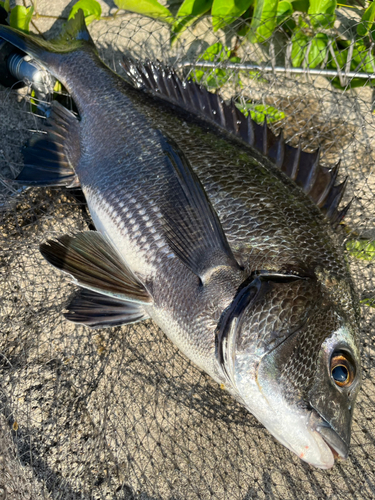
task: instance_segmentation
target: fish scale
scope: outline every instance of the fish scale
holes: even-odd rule
[[[247,257],[246,246],[249,252],[253,249],[265,250],[276,249],[274,259],[267,258],[269,267],[277,270],[286,264],[296,262],[315,262],[331,268],[333,273],[348,275],[342,251],[332,242],[338,238],[330,228],[328,222],[313,204],[306,199],[298,188],[285,180],[281,182],[269,177],[269,171],[254,162],[251,166],[251,176],[249,176],[249,164],[241,164],[235,161],[236,156],[242,156],[233,148],[227,146],[221,152],[221,162],[214,162],[215,151],[209,146],[215,141],[206,134],[205,155],[212,156],[212,161],[205,162],[199,155],[197,144],[197,137],[183,133],[189,125],[182,127],[176,123],[170,124],[170,117],[161,122],[159,111],[159,126],[165,133],[170,134],[180,144],[184,144],[184,151],[200,178],[219,216],[229,241],[234,250],[244,241],[246,248],[241,247],[242,264]],[[251,258],[252,264],[256,267],[257,263]]]
[[[126,61],[127,81],[122,80],[100,61],[83,20],[82,10],[69,22],[61,40],[50,43],[0,25],[0,36],[37,59],[65,86],[77,105],[79,119],[55,101],[45,127],[47,134],[35,139],[24,152],[25,166],[17,181],[34,185],[81,186],[97,231],[47,241],[39,246],[43,255],[51,264],[72,276],[75,283],[82,288],[68,307],[67,319],[95,327],[118,325],[152,318],[185,355],[216,380],[261,421],[282,444],[314,466],[330,469],[338,455],[344,459],[348,453],[353,406],[360,386],[361,371],[358,341],[358,301],[338,235],[332,228],[346,212],[337,210],[345,185],[334,186],[337,172],[320,167],[318,154],[310,155],[283,143],[283,138],[243,117],[235,107],[193,83],[182,83],[173,71],[149,63],[142,66]],[[339,362],[346,379],[346,386],[335,379],[334,368]]]

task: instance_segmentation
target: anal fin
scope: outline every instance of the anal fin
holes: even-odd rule
[[[75,323],[83,324],[92,328],[100,328],[117,326],[134,323],[145,320],[149,317],[144,310],[141,304],[135,303],[114,298],[85,289],[81,289],[76,294],[70,303],[67,307],[68,312],[63,314],[67,319]]]
[[[49,263],[73,277],[76,284],[89,290],[121,300],[143,304],[152,302],[152,298],[144,286],[126,265],[107,239],[98,232],[94,231],[87,231],[73,236],[65,235],[55,240],[50,240],[40,245],[40,251]]]
[[[79,181],[74,170],[78,162],[80,154],[79,135],[79,122],[76,116],[59,103],[54,101],[51,106],[50,113],[44,125],[42,135],[36,135],[30,140],[28,146],[23,150],[24,162],[24,167],[18,176],[15,180],[23,185],[42,186],[55,186],[78,187]]]

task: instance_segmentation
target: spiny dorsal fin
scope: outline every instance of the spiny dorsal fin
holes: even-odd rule
[[[281,132],[277,137],[266,124],[260,125],[253,121],[250,116],[246,117],[238,110],[233,100],[228,104],[217,94],[212,93],[191,80],[181,81],[173,68],[166,67],[161,64],[148,61],[144,63],[125,58],[122,65],[126,72],[126,78],[135,88],[139,88],[172,104],[241,140],[269,158],[274,164],[299,185],[312,200],[318,205],[331,221],[336,221],[338,216],[338,206],[344,193],[345,182],[335,187],[334,183],[337,176],[338,166],[332,169],[322,167],[319,162],[319,151],[312,153],[302,151],[300,146],[295,148],[285,143]]]

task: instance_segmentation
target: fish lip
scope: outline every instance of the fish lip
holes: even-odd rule
[[[327,445],[330,447],[334,454],[335,458],[339,457],[345,460],[348,457],[349,449],[348,445],[341,439],[333,428],[329,425],[318,425],[316,430],[321,436]]]
[[[333,454],[335,459],[338,458],[347,459],[349,451],[349,447],[332,427],[326,420],[324,420],[314,409],[311,413],[310,422],[312,430],[318,432],[321,437],[331,450]]]

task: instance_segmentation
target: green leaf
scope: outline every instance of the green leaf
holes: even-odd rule
[[[252,6],[254,2],[254,0],[252,0],[250,6],[240,18],[242,22],[240,24],[239,23],[236,31],[238,35],[242,37],[246,37],[250,29],[250,22],[253,14],[253,10]]]
[[[327,53],[328,38],[327,34],[319,33],[312,39],[311,43],[308,58],[309,67],[312,69],[314,68],[323,62],[325,58]]]
[[[375,60],[374,56],[364,44],[360,42],[355,42],[354,44],[350,67],[350,71],[364,72],[372,74],[374,72],[375,64]],[[337,65],[342,70],[344,70],[346,66],[350,45],[350,41],[339,39],[333,41],[333,49],[337,62],[331,57],[328,62],[327,67],[329,69],[337,69]],[[348,81],[347,87],[354,88],[364,86],[373,86],[375,82],[371,80],[360,78],[353,78]],[[335,78],[331,81],[334,87],[342,89],[339,78]]]
[[[175,22],[171,13],[167,8],[163,6],[156,0],[114,0],[114,2],[117,6],[119,8],[146,16],[157,19],[160,19],[169,23]]]
[[[263,77],[261,72],[257,70],[253,70],[246,72],[246,75],[252,79],[261,83],[265,83],[268,84],[269,82],[268,80]]]
[[[100,4],[95,0],[79,0],[72,8],[69,15],[68,19],[74,18],[75,15],[79,9],[82,9],[85,19],[86,25],[89,25],[92,21],[100,19],[102,10]]]
[[[289,1],[285,0],[280,0],[277,6],[277,17],[276,24],[279,25],[286,19],[292,15],[293,11],[293,7],[291,3]]]
[[[241,103],[236,103],[236,107],[247,117],[250,113],[251,117],[255,122],[259,124],[263,124],[266,117],[268,123],[271,123],[279,121],[285,118],[285,113],[271,106],[261,104],[257,104],[250,102],[244,104],[243,106]]]
[[[34,89],[32,89],[31,92],[30,97],[31,111],[32,113],[36,113],[37,111],[37,107],[36,94]]]
[[[248,8],[253,2],[253,0],[214,0],[211,11],[213,28],[215,32],[216,31],[221,28],[231,23],[240,17]]]
[[[309,8],[309,0],[292,0],[292,4],[293,8],[294,11],[303,12],[307,13]]]
[[[347,50],[343,51],[338,50],[337,45],[335,42],[332,45],[336,59],[336,60],[331,57],[328,62],[327,67],[329,69],[337,69],[338,66],[341,69],[345,67],[347,59]]]
[[[362,17],[361,23],[357,25],[357,34],[362,37],[366,36],[371,28],[373,24],[375,17],[375,4],[373,1],[368,8],[367,8]]]
[[[324,33],[318,33],[312,38],[299,29],[299,30],[294,33],[292,37],[292,50],[291,54],[292,64],[295,67],[301,67],[303,64],[308,50],[308,54],[307,61],[309,68],[313,69],[324,61],[327,55],[329,37]]]
[[[62,92],[62,84],[57,80],[56,80],[53,90],[54,92],[58,93]]]
[[[353,54],[351,64],[351,71],[357,71],[369,73],[373,73],[375,66],[375,61],[374,56],[370,53],[368,48],[363,44],[357,41],[354,46]]]
[[[368,306],[371,307],[375,308],[375,298],[366,298],[362,300],[361,299],[360,303]]]
[[[228,59],[229,55],[230,55],[230,51],[227,47],[223,47],[222,43],[218,42],[208,47],[204,52],[199,58],[198,60],[212,61],[220,62],[223,60]]]
[[[347,6],[351,8],[355,7],[353,8],[359,9],[359,8],[363,9],[365,8],[366,0],[339,0],[337,4],[338,6],[338,8]],[[369,4],[371,1],[372,0],[369,0]]]
[[[370,261],[375,260],[375,241],[363,240],[351,240],[346,243],[346,248],[351,255],[359,259]]]
[[[291,40],[292,42],[292,48],[291,57],[293,67],[301,67],[304,60],[305,54],[309,40],[309,37],[299,30],[294,33]]]
[[[9,3],[10,0],[6,0],[4,1],[0,1],[0,5],[3,7],[6,12],[9,12],[10,8]]]
[[[223,86],[233,73],[222,68],[217,68],[215,69],[201,69],[203,70],[196,69],[192,75],[193,80],[203,84],[208,88],[215,89]],[[218,63],[225,61],[236,63],[240,62],[240,57],[230,57],[231,51],[228,47],[225,47],[219,42],[208,47],[203,54],[199,57],[198,61],[203,60]]]
[[[208,47],[203,54],[199,57],[198,61],[202,60],[206,61],[217,62],[221,62],[229,57],[229,52],[225,50],[222,44],[219,42]],[[208,74],[212,74],[216,75],[220,77],[223,76],[223,70],[222,69],[210,70],[198,69],[193,72],[192,79],[197,82],[200,83],[204,77]],[[207,79],[210,80],[212,85],[212,76]],[[214,88],[220,86],[215,83]],[[210,86],[206,81],[206,85],[209,87]]]
[[[351,71],[373,73],[375,66],[375,60],[374,56],[364,44],[360,42],[355,42],[353,50],[350,68]],[[337,69],[337,65],[342,70],[344,70],[346,65],[350,43],[349,41],[340,39],[333,43],[333,48],[337,62],[332,58],[330,58],[326,68],[330,69]],[[354,78],[348,82],[348,87],[353,88],[374,84],[374,82],[366,79]],[[335,78],[332,82],[333,85],[338,88],[343,88],[340,84],[339,78]]]
[[[305,29],[310,30],[310,26],[305,20],[303,16],[299,15],[298,18],[297,22],[299,27],[302,29]]]
[[[192,16],[199,16],[208,11],[212,7],[213,0],[184,0],[178,11],[176,16],[177,18],[181,17]]]
[[[29,26],[32,16],[34,10],[33,6],[27,8],[23,6],[16,5],[11,11],[9,21],[11,27],[27,32],[29,31]]]
[[[278,0],[255,0],[253,17],[251,22],[250,29],[248,36],[249,39],[252,43],[265,41],[267,39],[271,36],[276,26],[276,21]]]
[[[312,26],[316,28],[328,28],[333,27],[335,19],[335,12],[337,5],[337,0],[310,0],[310,4],[308,12]]]
[[[213,0],[184,0],[178,11],[176,16],[176,20],[172,26],[172,30],[171,43],[175,41],[184,30],[192,24],[211,8]]]

